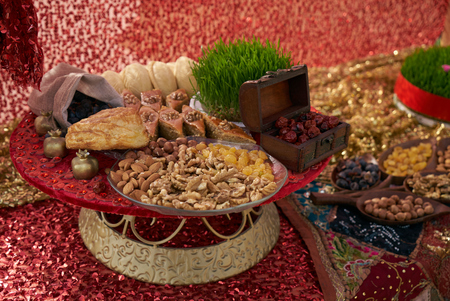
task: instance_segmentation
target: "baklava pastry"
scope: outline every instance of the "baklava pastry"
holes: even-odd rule
[[[180,137],[184,137],[183,126],[183,120],[179,112],[171,108],[163,106],[159,112],[159,135],[169,140],[174,140]]]
[[[164,105],[164,97],[161,91],[156,89],[154,90],[146,91],[141,93],[141,105],[144,106],[152,108],[154,111],[158,112],[161,108],[162,105]]]
[[[159,116],[157,112],[155,111],[150,107],[146,106],[142,106],[139,111],[139,114],[141,118],[148,133],[149,140],[152,141],[156,141],[158,138],[158,132]]]
[[[207,137],[215,139],[222,140],[239,143],[250,143],[254,144],[257,142],[250,136],[244,132],[244,130],[235,124],[226,120],[222,120],[218,118],[204,114],[203,115],[206,128],[206,133]]]
[[[183,89],[179,89],[169,94],[166,98],[166,106],[171,108],[179,112],[182,112],[182,109],[183,105],[189,105],[190,100],[185,90]]]
[[[192,136],[205,137],[205,126],[202,113],[190,107],[190,106],[185,105],[182,107],[182,111],[181,115],[183,119],[183,127],[184,133],[188,136]]]
[[[138,97],[135,96],[130,90],[124,89],[122,93],[123,102],[124,106],[128,108],[132,108],[136,110],[137,111],[139,111],[141,104],[141,102]]]

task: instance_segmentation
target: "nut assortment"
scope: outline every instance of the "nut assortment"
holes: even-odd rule
[[[267,158],[264,152],[239,149],[223,145],[217,145],[201,143],[184,138],[180,138],[175,141],[158,140],[153,151],[150,147],[137,152],[129,151],[124,159],[118,162],[118,170],[110,172],[110,177],[115,186],[125,195],[145,203],[187,210],[204,210],[223,209],[251,202],[256,201],[276,191],[277,185],[273,180],[273,175],[269,164],[264,162]],[[153,156],[154,152],[158,156]]]
[[[437,171],[444,172],[450,171],[450,145],[443,151],[438,151],[437,154],[438,160],[438,164],[436,168]]]
[[[301,114],[297,119],[288,119],[284,117],[279,117],[274,126],[279,130],[276,137],[292,144],[299,145],[335,127],[339,124],[339,119],[334,116],[326,116],[313,112]]]
[[[407,221],[413,219],[422,217],[433,213],[435,208],[428,202],[424,202],[422,198],[418,197],[408,196],[401,200],[398,195],[393,195],[389,197],[373,198],[364,202],[364,211],[372,216],[391,221]]]
[[[427,165],[427,160],[431,157],[432,153],[432,147],[430,143],[420,143],[419,145],[404,149],[399,146],[395,147],[392,153],[384,160],[383,165],[387,173],[396,176],[405,177],[403,176],[413,175],[414,173],[424,169]]]
[[[419,173],[415,173],[412,178],[408,179],[406,183],[411,189],[411,191],[415,194],[429,198],[435,199],[450,200],[450,174],[442,174],[438,175],[434,174],[423,176]]]

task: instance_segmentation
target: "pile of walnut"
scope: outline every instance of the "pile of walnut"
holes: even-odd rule
[[[435,174],[431,174],[423,176],[419,173],[415,173],[412,178],[407,179],[406,184],[410,187],[412,192],[415,194],[429,198],[435,199],[450,200],[450,174],[441,174],[437,175]]]
[[[398,195],[393,195],[388,198],[385,197],[366,200],[364,204],[365,208],[364,207],[365,212],[371,215],[382,219],[386,219],[392,221],[407,221],[413,219],[422,217],[425,215],[432,214],[434,210],[433,206],[428,202],[424,202],[422,198],[415,198],[412,196],[408,196],[404,199],[400,199]]]
[[[223,209],[259,200],[264,197],[275,192],[277,187],[276,183],[266,178],[253,175],[247,175],[242,172],[233,164],[229,164],[211,152],[207,158],[203,157],[199,151],[209,147],[202,143],[192,146],[182,143],[186,141],[179,138],[176,156],[171,153],[169,160],[165,157],[151,157],[151,150],[134,152],[129,150],[125,158],[118,163],[119,170],[109,172],[111,180],[122,193],[144,203],[188,210],[206,210]]]

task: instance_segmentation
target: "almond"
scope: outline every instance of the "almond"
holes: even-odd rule
[[[150,184],[160,177],[161,176],[157,173],[154,173],[146,180],[142,183],[141,188],[142,191],[147,191],[149,188]]]
[[[117,188],[121,189],[128,183],[125,181],[121,181],[117,183]]]
[[[142,188],[142,183],[147,179],[140,177],[142,178],[138,178],[138,180],[137,180],[140,188],[141,186]]]
[[[128,173],[124,173],[122,176],[122,180],[128,182],[130,177],[129,178],[129,174]]]
[[[140,174],[134,171],[130,173],[129,174],[130,178],[138,178],[136,177]]]
[[[162,167],[162,163],[160,162],[155,162],[157,163],[153,163],[149,168],[149,172],[150,170],[152,174],[156,172]]]
[[[141,201],[141,196],[146,195],[147,195],[147,193],[141,190],[137,190],[139,189],[135,190],[130,194],[130,196],[138,201]]]
[[[152,174],[153,174],[152,171],[148,170],[150,171],[146,171],[142,173],[140,173],[137,177],[137,179],[141,179],[142,178],[146,179],[147,178]]]
[[[154,163],[154,161],[152,157],[150,156],[148,156],[145,160],[145,165],[149,167]]]
[[[135,161],[134,160],[133,158],[130,158],[126,159],[119,161],[118,165],[122,170],[123,168],[127,163],[131,163]]]
[[[139,186],[138,182],[135,178],[131,178],[130,181],[130,183],[132,183],[134,188],[138,188]]]
[[[144,169],[140,166],[135,163],[132,163],[134,164],[130,164],[132,165],[130,166],[132,170],[138,173],[140,173],[144,171]]]
[[[111,171],[110,174],[111,179],[113,182],[113,183],[117,185],[117,183],[119,183],[122,179],[121,174],[120,176],[117,172]]]
[[[123,194],[128,195],[134,190],[134,186],[133,183],[129,182],[124,186],[123,190]]]

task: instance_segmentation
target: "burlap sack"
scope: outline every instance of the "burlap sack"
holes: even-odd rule
[[[121,95],[117,93],[113,87],[107,82],[105,78],[99,75],[90,74],[83,70],[64,63],[60,63],[55,67],[47,72],[43,77],[41,84],[41,91],[37,90],[33,90],[28,100],[28,104],[32,112],[39,116],[42,111],[53,111],[53,117],[61,129],[67,129],[71,124],[68,120],[68,110],[76,90],[86,95],[111,105],[113,107],[123,107],[123,101]]]

